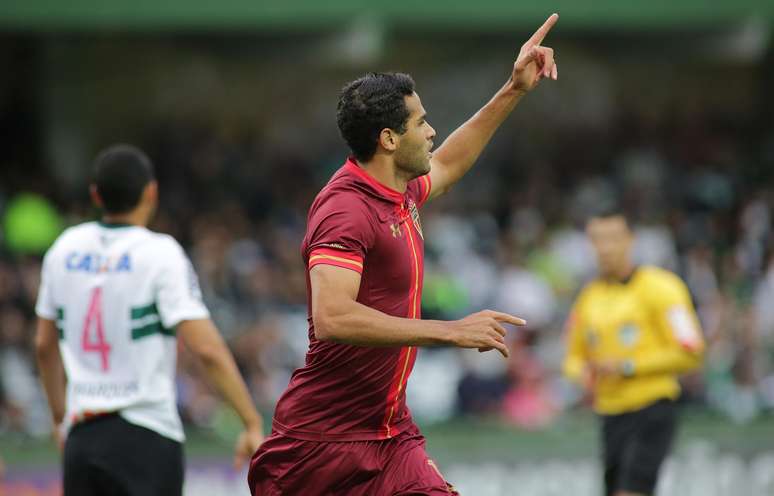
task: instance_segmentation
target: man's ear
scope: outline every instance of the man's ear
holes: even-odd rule
[[[389,128],[383,128],[379,135],[379,145],[387,151],[394,152],[397,148],[399,143],[400,137],[396,132]]]
[[[151,180],[145,187],[143,191],[143,201],[148,203],[154,206],[158,203],[158,184],[156,180]]]
[[[101,209],[104,208],[104,204],[95,184],[90,184],[89,191],[91,199],[93,203],[96,207]]]

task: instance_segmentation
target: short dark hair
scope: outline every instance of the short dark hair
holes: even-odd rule
[[[630,216],[626,210],[617,204],[612,205],[603,206],[593,209],[586,222],[588,222],[594,219],[608,219],[612,217],[622,217],[628,227],[631,227],[631,223]]]
[[[145,153],[135,146],[124,144],[117,144],[102,150],[95,159],[93,183],[102,201],[105,212],[113,214],[125,213],[133,209],[138,205],[143,191],[147,184],[155,179],[153,164]]]
[[[337,122],[341,135],[352,151],[356,159],[363,161],[371,160],[376,151],[378,138],[382,129],[389,128],[401,134],[405,132],[409,113],[403,97],[413,95],[415,84],[410,75],[402,73],[369,73],[346,84],[340,94],[337,109]]]

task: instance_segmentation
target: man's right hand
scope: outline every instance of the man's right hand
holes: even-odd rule
[[[251,428],[246,429],[240,433],[236,443],[233,463],[235,470],[241,469],[245,462],[248,462],[264,440],[262,429],[259,427]]]
[[[514,90],[521,92],[527,92],[531,90],[544,78],[550,78],[554,80],[558,79],[558,71],[555,62],[553,49],[541,46],[543,40],[558,19],[559,15],[554,12],[545,22],[530,38],[522,47],[514,64],[510,82]]]
[[[476,348],[483,352],[496,349],[505,357],[509,357],[509,351],[505,343],[506,330],[503,323],[521,326],[525,325],[526,321],[518,317],[503,313],[490,310],[485,310],[468,316],[462,319],[450,322],[452,329],[451,338],[454,346],[465,348]]]

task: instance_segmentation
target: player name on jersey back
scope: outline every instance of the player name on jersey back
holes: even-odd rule
[[[195,273],[183,250],[173,238],[138,226],[113,226],[92,222],[69,228],[58,238],[44,259],[40,290],[36,310],[40,317],[55,321],[59,332],[61,353],[68,379],[67,392],[67,421],[74,422],[97,413],[118,411],[126,420],[151,429],[171,439],[183,441],[182,426],[176,410],[175,380],[176,354],[175,326],[183,320],[209,318],[209,313],[203,303]]]

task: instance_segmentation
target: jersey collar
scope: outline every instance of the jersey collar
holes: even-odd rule
[[[404,201],[404,195],[401,193],[379,182],[356,163],[354,157],[349,157],[345,165],[346,170],[347,170],[354,174],[365,182],[378,193],[382,196],[399,205],[402,205]]]
[[[98,221],[98,223],[101,227],[106,228],[115,229],[113,228],[118,228],[133,227],[133,224],[123,223],[111,223],[102,221]]]
[[[631,282],[633,278],[634,278],[638,271],[639,267],[638,265],[634,265],[631,271],[628,275],[621,279],[613,279],[612,282],[623,285],[626,285]]]

